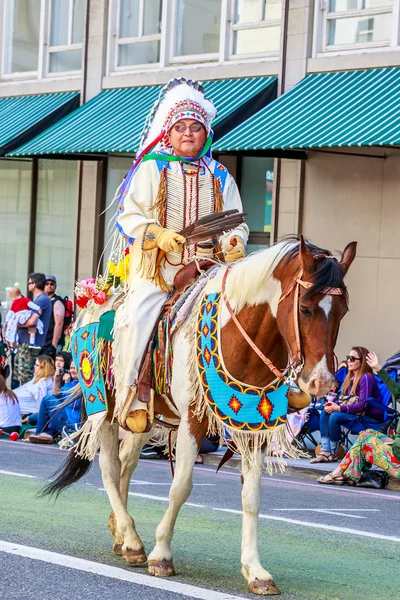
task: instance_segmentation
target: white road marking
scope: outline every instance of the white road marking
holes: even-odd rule
[[[260,514],[259,517],[263,519],[290,523],[314,528],[334,531],[367,537],[378,539],[388,540],[400,543],[400,537],[390,536],[378,534],[371,532],[360,531],[348,528],[315,523],[270,515]],[[242,515],[244,511],[233,509],[213,507],[206,505],[202,505],[186,502],[185,506],[192,506],[198,508],[204,508],[208,510],[212,510],[234,514]],[[129,492],[129,495],[165,502],[169,502],[169,498],[151,495]],[[103,488],[97,488],[102,491],[106,490]]]
[[[36,476],[20,473],[16,472],[12,472],[4,470],[0,470],[0,474],[4,474],[13,476],[29,478],[36,478]]]
[[[271,479],[271,484],[275,481],[289,485],[296,485],[316,488],[323,489],[328,492],[333,491],[332,488],[333,487],[335,492],[345,493],[349,493],[367,495],[375,497],[382,497],[386,499],[400,501],[400,494],[396,493],[395,494],[387,493],[371,492],[363,490],[358,489],[353,489],[347,486],[325,486],[315,483],[308,483],[296,481],[282,479],[272,476]],[[226,475],[231,475],[231,473],[227,472],[222,472]],[[261,480],[266,482],[266,477]]]
[[[336,509],[314,508],[276,508],[272,511],[279,511],[283,512],[287,511],[298,512],[303,512],[305,511],[310,512],[314,512],[326,514],[331,514],[337,516],[343,516],[351,518],[364,519],[368,517],[366,517],[353,514],[346,514],[349,512],[380,512],[380,509]],[[347,512],[341,512],[345,510]]]
[[[355,530],[350,528],[334,526],[322,524],[318,524],[305,521],[301,521],[277,516],[260,514],[258,518],[269,520],[279,521],[320,529],[333,531],[366,537],[370,538],[388,540],[400,543],[400,537],[390,536]],[[214,508],[212,510],[242,515],[242,511],[232,509]]]
[[[245,598],[194,586],[167,579],[162,579],[130,571],[121,568],[44,550],[37,548],[12,543],[0,540],[0,551],[11,554],[82,571],[102,576],[132,583],[140,586],[144,586],[202,600],[208,600],[212,597],[213,600],[245,600]]]
[[[153,482],[149,481],[137,480],[132,479],[130,482],[132,484],[146,485],[157,486],[171,486],[171,482]],[[205,483],[194,483],[193,485],[199,487],[197,486],[206,487],[215,487],[216,485],[217,484]]]

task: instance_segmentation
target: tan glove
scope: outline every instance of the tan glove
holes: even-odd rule
[[[227,262],[232,262],[241,258],[245,257],[245,247],[244,242],[241,237],[236,235],[237,236],[232,236],[226,240],[224,244],[225,260]]]
[[[185,242],[185,238],[171,230],[162,227],[156,223],[152,223],[146,227],[143,237],[142,244],[142,250],[151,250],[158,247],[166,253],[174,250],[179,253],[182,249],[182,246]]]
[[[156,242],[158,247],[166,253],[174,250],[179,253],[182,251],[182,246],[186,241],[184,237],[180,235],[169,229],[161,228],[156,234]]]

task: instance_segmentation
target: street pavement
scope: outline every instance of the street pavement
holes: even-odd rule
[[[107,521],[110,509],[103,487],[97,459],[89,473],[55,502],[37,497],[37,493],[66,457],[66,452],[52,446],[37,446],[0,440],[0,575],[2,600],[40,600],[136,598],[146,600],[200,598],[215,600],[252,597],[240,572],[241,514],[241,485],[238,471],[224,468],[216,475],[214,467],[195,466],[193,493],[178,517],[173,543],[173,555],[177,576],[166,580],[150,577],[144,567],[130,567],[111,552],[112,539],[107,529]],[[400,493],[318,485],[310,472],[310,478],[263,475],[259,541],[261,562],[272,574],[285,600],[390,600],[399,597],[400,579]],[[154,545],[156,528],[166,508],[171,475],[168,460],[142,460],[132,477],[129,507],[148,554]]]

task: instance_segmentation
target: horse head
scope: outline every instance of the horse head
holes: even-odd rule
[[[275,268],[274,277],[281,282],[282,293],[278,306],[276,316],[277,325],[286,345],[292,366],[297,375],[297,382],[301,390],[310,395],[323,396],[331,389],[334,382],[334,350],[341,320],[348,311],[348,300],[344,277],[355,257],[357,242],[352,242],[346,246],[339,261],[328,251],[312,245],[302,239]]]

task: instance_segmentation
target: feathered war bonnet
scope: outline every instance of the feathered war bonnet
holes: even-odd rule
[[[212,139],[211,124],[217,113],[213,102],[205,98],[203,86],[198,82],[181,78],[173,78],[161,91],[159,97],[153,106],[145,124],[139,148],[138,157],[150,150],[164,150],[170,147],[168,133],[175,123],[182,119],[192,119],[201,123],[208,133],[208,137]]]

